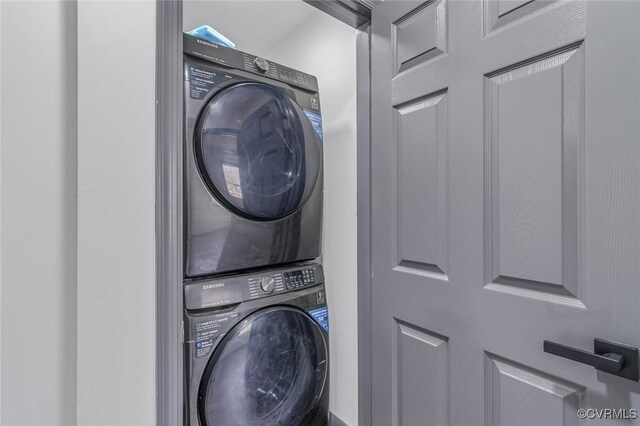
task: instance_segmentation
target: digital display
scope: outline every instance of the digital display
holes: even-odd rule
[[[285,283],[288,289],[300,288],[306,285],[314,283],[314,275],[312,269],[307,269],[303,270],[300,270],[284,273]]]

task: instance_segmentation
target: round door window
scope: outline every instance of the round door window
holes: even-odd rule
[[[206,426],[301,425],[309,414],[317,405],[323,391],[327,372],[327,351],[324,339],[319,328],[308,315],[296,309],[283,307],[262,310],[251,315],[232,330],[214,353],[205,371],[199,393],[199,413],[202,424]]]
[[[252,219],[273,220],[287,216],[304,204],[311,194],[317,180],[321,165],[319,142],[312,125],[296,102],[283,92],[269,86],[257,83],[242,83],[223,90],[209,101],[197,127],[195,138],[195,150],[201,174],[212,193],[225,205],[236,213]]]

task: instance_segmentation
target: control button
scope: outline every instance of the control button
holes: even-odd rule
[[[258,57],[254,60],[255,67],[256,66],[260,72],[266,73],[269,69],[269,63],[266,59]]]
[[[260,278],[260,286],[262,290],[266,293],[272,293],[275,287],[275,282],[273,278],[269,276],[265,276]]]

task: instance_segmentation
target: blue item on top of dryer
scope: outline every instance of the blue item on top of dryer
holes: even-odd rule
[[[323,184],[322,167],[322,125],[317,82],[315,77],[243,52],[214,44],[185,34],[184,86],[185,118],[185,276],[189,278],[315,259],[321,255],[322,197]]]
[[[221,45],[226,46],[230,48],[234,48],[236,47],[234,43],[222,34],[213,28],[207,25],[203,25],[199,27],[189,31],[186,34]]]

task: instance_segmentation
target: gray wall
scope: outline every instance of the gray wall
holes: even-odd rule
[[[0,29],[1,119],[0,133],[1,207],[1,340],[2,411],[0,423],[5,426],[18,425],[47,425],[66,426],[75,424],[76,388],[76,144],[75,77],[76,70],[75,3],[59,1],[39,2],[2,1]]]
[[[0,268],[1,272],[0,315],[1,422],[2,426],[149,425],[155,424],[155,341],[154,189],[155,1],[128,2],[0,1]]]
[[[277,44],[266,56],[270,59],[318,76],[323,117],[325,174],[323,256],[327,286],[331,333],[331,411],[349,425],[354,426],[358,423],[357,354],[357,248],[356,195],[356,62],[355,52],[356,30],[322,13],[318,12]]]
[[[77,357],[78,385],[78,425],[151,426],[155,424],[155,96],[155,1],[147,0],[131,2],[79,2],[78,9],[78,351]]]

